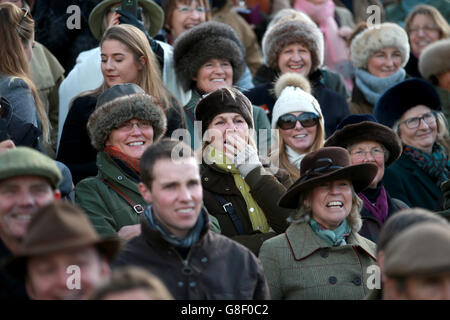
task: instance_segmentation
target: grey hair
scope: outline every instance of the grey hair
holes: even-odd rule
[[[309,196],[313,187],[307,192],[300,194],[298,203],[297,208],[293,214],[289,217],[287,219],[288,222],[293,224],[308,223],[312,216],[312,207],[304,202]],[[347,221],[351,227],[353,233],[358,233],[362,226],[362,220],[360,214],[360,212],[363,206],[363,202],[358,196],[354,190],[353,186],[351,186],[352,190],[352,207],[347,217]]]

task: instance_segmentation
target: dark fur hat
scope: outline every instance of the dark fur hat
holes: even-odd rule
[[[174,44],[174,49],[173,56],[176,74],[184,89],[187,90],[192,88],[193,78],[197,76],[198,69],[207,61],[216,58],[229,60],[233,68],[233,84],[237,82],[241,77],[245,69],[245,50],[235,31],[229,26],[223,23],[212,21],[202,23],[185,32],[177,38]]]
[[[238,90],[234,88],[221,88],[210,93],[200,100],[195,109],[195,117],[197,121],[202,121],[202,137],[215,116],[222,113],[231,112],[240,113],[247,123],[249,128],[254,128],[253,121],[253,108],[251,103],[245,95],[244,95]]]
[[[356,115],[350,115],[343,119],[337,127],[335,132],[327,139],[324,146],[337,146],[345,148],[349,147],[357,143],[365,141],[375,141],[381,143],[389,152],[389,157],[386,161],[385,165],[388,166],[394,162],[401,155],[402,149],[401,140],[393,130],[377,122],[377,121],[372,115],[368,114]]]
[[[418,105],[424,105],[433,110],[440,111],[441,109],[441,102],[438,94],[435,88],[425,80],[417,78],[410,78],[395,85],[384,92],[375,105],[373,114],[379,122],[391,128],[394,126],[395,122],[399,120],[406,111]]]
[[[155,142],[164,134],[167,128],[167,121],[166,116],[160,105],[156,102],[154,98],[144,93],[137,93],[116,98],[100,106],[93,112],[89,118],[87,125],[88,132],[93,146],[96,150],[101,151],[105,148],[105,143],[113,129],[119,125],[133,118],[150,121],[154,133],[153,138]]]

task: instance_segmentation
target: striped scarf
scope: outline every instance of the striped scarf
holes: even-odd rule
[[[436,142],[433,146],[431,154],[418,149],[411,146],[406,145],[404,148],[403,153],[431,177],[440,188],[441,183],[448,180],[449,174],[450,165],[450,161],[444,149],[441,145]]]
[[[132,158],[125,154],[116,147],[108,146],[106,146],[104,150],[105,152],[113,158],[119,159],[121,161],[126,165],[138,175],[140,174],[140,168],[139,163],[140,165],[140,160],[138,159]]]

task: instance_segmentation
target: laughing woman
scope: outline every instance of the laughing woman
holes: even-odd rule
[[[81,206],[88,215],[94,227],[100,235],[117,235],[126,240],[140,233],[139,219],[145,203],[138,189],[139,177],[139,161],[145,149],[160,138],[166,132],[167,122],[164,113],[154,98],[146,94],[139,86],[132,84],[118,84],[106,90],[99,98],[100,106],[90,116],[87,126],[92,145],[97,152],[97,164],[99,171],[96,177],[87,178],[78,183],[75,189],[75,195],[76,203]]]
[[[351,165],[348,152],[341,147],[325,147],[306,155],[302,162],[301,176],[280,199],[279,205],[286,208],[297,209],[286,232],[264,242],[259,255],[270,290],[271,299],[299,300],[312,299],[318,300],[341,299],[361,299],[370,292],[366,284],[368,275],[366,271],[368,267],[375,264],[376,247],[374,243],[360,236],[358,232],[361,227],[361,220],[359,212],[362,206],[357,194],[368,186],[376,175],[377,169],[374,164]]]
[[[271,172],[263,167],[258,157],[252,133],[253,127],[252,106],[249,100],[239,91],[233,88],[221,88],[212,92],[200,101],[195,110],[196,119],[202,122],[202,163],[204,167],[202,174],[202,184],[204,192],[204,204],[210,214],[217,218],[223,235],[227,236],[249,248],[253,253],[257,254],[263,241],[284,231],[288,225],[286,220],[291,210],[280,208],[277,203],[278,199],[285,191],[285,187],[273,176]]]

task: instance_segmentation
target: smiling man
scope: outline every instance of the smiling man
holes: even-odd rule
[[[246,248],[230,239],[210,231],[208,213],[202,208],[203,192],[198,165],[189,146],[179,141],[164,139],[148,148],[141,157],[141,181],[139,189],[144,199],[149,203],[141,217],[141,235],[129,241],[116,260],[114,266],[134,265],[142,267],[159,277],[166,286],[175,299],[267,299],[269,295],[261,264],[257,258]]]
[[[35,150],[25,147],[19,147],[0,153],[0,299],[22,299],[26,298],[23,284],[9,277],[2,269],[3,262],[14,256],[21,254],[23,250],[23,239],[26,234],[29,222],[38,209],[60,198],[60,192],[57,188],[61,180],[61,173],[53,160]]]

